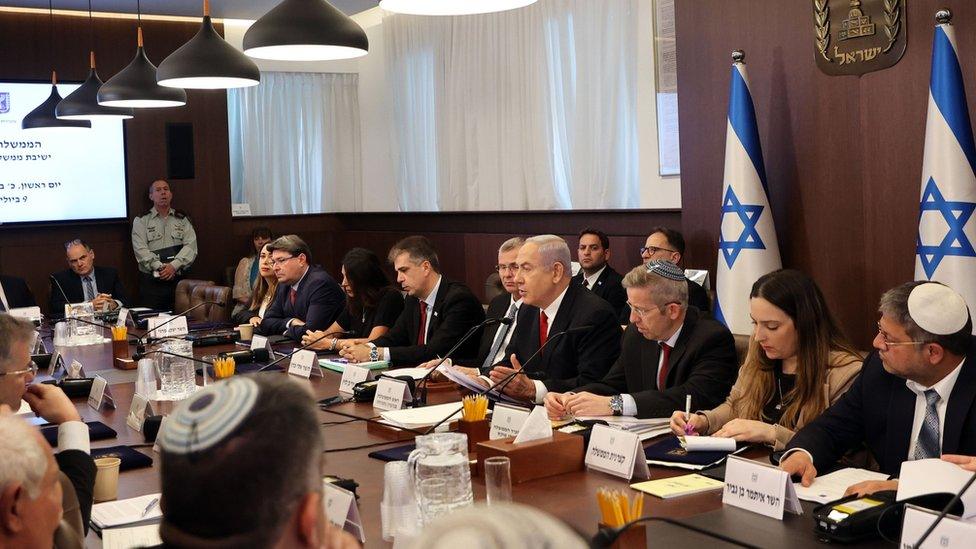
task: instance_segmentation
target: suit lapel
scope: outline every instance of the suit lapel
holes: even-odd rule
[[[688,348],[688,344],[698,319],[698,314],[696,310],[688,309],[678,338],[669,356],[669,365],[666,379],[666,383],[675,378],[676,372]]]
[[[593,289],[594,293],[602,298],[604,298],[606,281],[607,281],[612,271],[611,267],[608,264],[601,273],[596,282]]]
[[[885,460],[887,463],[880,463],[883,469],[888,464],[895,464],[903,462],[907,459],[910,450],[911,436],[915,407],[916,395],[906,387],[903,380],[899,379],[893,381],[892,392],[889,403],[887,413],[889,419],[887,423]]]
[[[976,359],[972,356],[967,356],[952,391],[947,405],[942,446],[943,453],[957,453],[965,421],[969,414],[976,392],[976,368],[971,361]]]
[[[661,347],[656,341],[644,339],[641,335],[641,353],[639,367],[641,371],[640,376],[642,380],[641,389],[643,390],[657,389],[657,379],[656,381],[657,368],[660,358]]]
[[[443,307],[446,297],[452,285],[453,284],[442,276],[440,287],[436,296],[435,301],[431,310],[430,316],[427,320],[428,328],[427,332],[428,336],[439,326],[441,319],[440,311]]]

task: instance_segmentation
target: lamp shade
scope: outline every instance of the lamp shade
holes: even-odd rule
[[[524,7],[534,3],[538,0],[380,0],[379,7],[388,11],[405,14],[422,15],[440,15],[444,16],[477,14],[504,11]]]
[[[22,121],[22,129],[59,128],[91,128],[91,122],[78,120],[62,120],[57,118],[55,110],[62,99],[58,91],[56,84],[52,84],[52,91],[48,98],[37,107],[26,115]]]
[[[143,48],[140,28],[139,37],[139,44],[134,58],[128,65],[102,85],[97,95],[99,104],[104,106],[117,107],[150,108],[173,107],[185,105],[187,99],[184,89],[158,86],[156,76],[156,68],[147,57]]]
[[[284,0],[255,22],[246,32],[243,39],[243,49],[247,55],[261,59],[307,61],[344,59],[362,56],[368,52],[368,39],[364,30],[353,20],[325,0]]]
[[[59,102],[56,108],[56,114],[59,119],[66,120],[89,120],[110,118],[121,119],[129,119],[134,117],[133,109],[110,107],[99,105],[97,101],[97,95],[103,83],[99,77],[94,67],[92,67],[88,77],[82,85]]]
[[[248,57],[225,41],[216,31],[208,14],[203,19],[201,27],[197,34],[160,63],[156,74],[158,85],[169,87],[199,89],[224,89],[246,87],[256,85],[260,82],[260,72],[256,64]]]

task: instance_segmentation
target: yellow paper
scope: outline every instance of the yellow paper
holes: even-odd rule
[[[667,499],[716,489],[720,489],[724,486],[723,482],[696,474],[690,474],[676,477],[648,481],[632,484],[631,488],[663,499]]]

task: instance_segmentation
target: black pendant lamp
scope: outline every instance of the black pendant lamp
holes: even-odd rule
[[[186,94],[183,89],[158,86],[156,76],[156,66],[152,64],[145,54],[141,24],[141,4],[137,2],[138,17],[137,38],[137,50],[134,58],[128,65],[102,85],[97,95],[98,103],[102,106],[140,108],[157,108],[182,106],[186,104]]]
[[[157,72],[157,81],[160,86],[196,89],[225,89],[247,87],[257,85],[260,81],[260,72],[256,64],[248,57],[225,41],[216,31],[211,21],[209,6],[209,0],[204,0],[204,15],[201,27],[196,35],[160,63]]]
[[[325,0],[282,0],[278,5],[255,22],[246,32],[243,39],[243,50],[249,56],[264,59],[298,61],[315,61],[353,58],[368,54],[368,39],[364,30],[353,20]]]
[[[48,98],[24,117],[21,124],[22,129],[61,128],[91,128],[91,121],[61,120],[57,118],[55,111],[62,98],[57,89],[56,71],[52,70],[52,90]],[[53,42],[54,36],[53,0],[49,0],[50,32],[50,53],[53,64],[54,52]]]
[[[87,79],[80,87],[66,97],[57,105],[56,112],[57,117],[64,120],[128,119],[134,118],[133,109],[110,107],[99,105],[97,101],[97,95],[103,83],[97,74],[95,60],[92,9],[91,0],[89,1],[90,72]]]

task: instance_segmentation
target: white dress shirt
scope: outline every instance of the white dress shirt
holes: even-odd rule
[[[586,281],[586,288],[592,290],[596,284],[600,276],[607,266],[605,263],[600,269],[593,274],[589,276],[584,276],[584,280]]]

